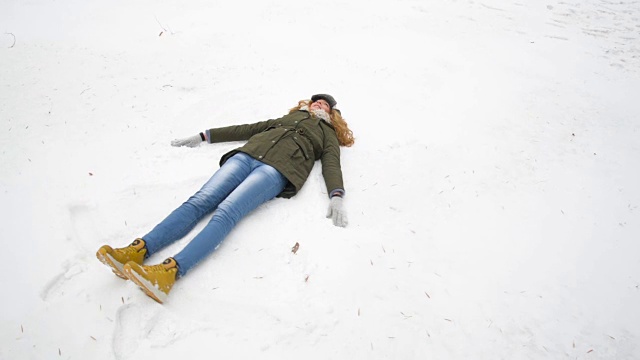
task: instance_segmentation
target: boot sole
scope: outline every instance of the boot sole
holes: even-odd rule
[[[111,268],[112,272],[121,279],[128,280],[128,277],[124,274],[123,269],[123,264],[122,264],[115,260],[112,256],[107,253],[103,255],[99,250],[96,254],[99,261]]]
[[[146,279],[142,277],[129,266],[124,266],[124,272],[127,277],[130,280],[140,287],[140,288],[145,294],[161,304],[163,304],[166,300],[168,296],[167,294],[159,290],[159,289]]]

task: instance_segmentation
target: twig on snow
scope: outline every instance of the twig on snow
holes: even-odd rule
[[[169,28],[168,24],[166,29],[160,22],[157,17],[158,16],[154,16],[158,24],[162,29],[162,30],[158,36],[162,36],[162,34],[168,31],[172,36],[175,33]]]
[[[9,48],[13,48],[14,47],[16,42],[16,38],[14,34],[12,33],[6,33],[4,34],[11,35],[13,38],[13,43],[10,47],[9,45]]]

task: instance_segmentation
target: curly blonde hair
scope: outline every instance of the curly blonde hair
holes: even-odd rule
[[[342,116],[339,110],[334,108],[335,109],[331,109],[330,115],[331,123],[335,130],[340,146],[350,147],[354,144],[355,140],[352,131],[348,128],[348,124]],[[311,100],[300,100],[297,106],[290,109],[289,113],[291,113],[299,110],[303,107],[311,105]]]

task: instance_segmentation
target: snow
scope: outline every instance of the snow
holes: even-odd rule
[[[318,359],[637,359],[640,355],[640,244],[640,146],[637,140],[640,129],[640,2],[591,0],[560,2],[379,0],[363,2],[279,0],[249,1],[84,1],[4,0],[0,17],[0,209],[4,250],[1,268],[0,359],[154,359],[159,358]],[[336,228],[324,217],[328,201],[318,163],[298,196],[269,202],[241,221],[220,248],[176,284],[164,306],[156,303],[131,283],[115,277],[94,255],[101,245],[123,246],[143,235],[203,184],[218,166],[220,156],[240,143],[205,145],[193,149],[170,147],[170,141],[213,127],[253,122],[283,115],[300,100],[320,92],[332,93],[355,135],[357,144],[342,153],[349,227]],[[149,260],[155,264],[179,251],[204,224]]]

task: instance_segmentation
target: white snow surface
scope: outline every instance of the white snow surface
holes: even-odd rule
[[[640,359],[640,0],[508,1],[326,0],[151,1],[3,0],[0,9],[0,214],[2,221],[0,359]],[[325,91],[333,95],[355,135],[356,145],[342,150],[349,227],[337,228],[325,216],[328,200],[319,162],[299,195],[266,203],[241,221],[218,249],[176,284],[164,306],[153,301],[131,283],[115,277],[94,255],[101,245],[123,246],[143,235],[196,191],[218,167],[219,156],[242,143],[206,144],[196,148],[172,148],[169,141],[215,127],[254,122],[282,116],[300,100]],[[203,227],[204,221],[191,234],[148,259],[153,265],[176,253]]]

